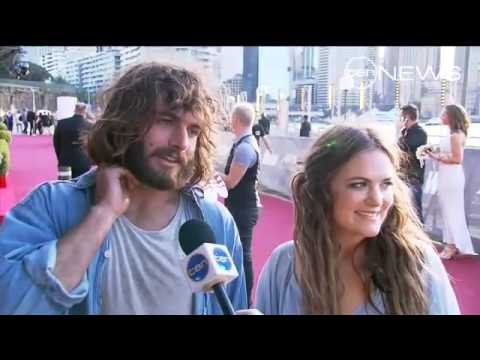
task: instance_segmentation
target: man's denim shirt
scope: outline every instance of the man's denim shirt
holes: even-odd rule
[[[94,169],[78,178],[70,181],[54,181],[41,184],[7,214],[0,229],[0,314],[100,314],[102,298],[102,277],[104,266],[111,253],[111,231],[107,234],[106,238],[97,252],[78,286],[68,293],[53,273],[56,261],[57,243],[68,231],[81,223],[92,205],[94,197],[96,170]],[[206,222],[211,226],[218,244],[224,244],[228,249],[240,275],[226,286],[228,295],[236,310],[247,308],[245,278],[243,268],[242,249],[237,228],[231,215],[222,204],[204,199],[202,191],[198,189],[189,187],[181,190],[185,200],[188,219],[195,218]],[[221,309],[212,293],[198,293],[193,295],[193,305],[192,314],[222,314]]]

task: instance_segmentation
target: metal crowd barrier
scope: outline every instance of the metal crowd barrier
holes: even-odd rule
[[[261,170],[259,178],[261,188],[264,192],[279,195],[285,198],[291,198],[290,182],[292,177],[315,141],[315,138],[306,138],[270,135],[268,136],[273,152],[273,156],[261,145]],[[463,164],[466,178],[465,193],[465,211],[467,222],[476,252],[480,254],[480,165],[480,148],[467,147],[465,151]],[[426,164],[423,203],[423,212],[426,230],[435,240],[441,240],[442,234],[442,220],[436,192],[436,176],[437,170],[433,161],[427,159]],[[223,171],[234,137],[233,133],[221,132],[216,138],[217,150],[216,167],[218,171]]]

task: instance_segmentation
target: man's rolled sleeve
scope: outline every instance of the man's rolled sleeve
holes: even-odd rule
[[[24,262],[26,271],[29,275],[34,283],[41,287],[46,289],[47,293],[52,301],[66,308],[68,308],[82,301],[88,295],[89,282],[85,273],[80,284],[69,292],[64,287],[53,272],[55,267],[57,254],[57,245],[58,241],[55,240],[44,245],[37,250],[24,257]]]

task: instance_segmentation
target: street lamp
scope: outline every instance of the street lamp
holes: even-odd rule
[[[340,79],[340,83],[339,85],[344,94],[344,112],[345,110],[344,116],[344,120],[348,119],[347,118],[347,99],[348,91],[349,91],[353,88],[354,84],[354,80],[352,76],[350,75],[345,75]]]
[[[330,112],[330,116],[332,120],[333,118],[333,114],[335,98],[335,86],[333,83],[329,85],[328,98],[328,105]]]
[[[32,105],[33,111],[36,112],[35,94],[34,88],[33,87],[29,88],[31,89],[32,95],[32,100],[33,98]]]
[[[442,108],[444,107],[446,102],[446,98],[447,88],[448,84],[446,79],[442,79],[441,82],[440,102],[441,109]]]
[[[397,80],[395,82],[395,108],[398,109],[400,108],[400,82],[401,81]]]

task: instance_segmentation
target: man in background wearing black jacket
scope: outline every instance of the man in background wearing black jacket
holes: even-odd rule
[[[260,118],[258,123],[262,126],[266,135],[269,135],[270,131],[270,120],[266,115],[265,113],[262,113],[261,118]]]
[[[402,124],[403,126],[400,137],[398,141],[398,145],[403,152],[405,152],[405,157],[402,162],[401,166],[407,182],[413,194],[416,208],[420,219],[423,224],[422,205],[422,189],[424,178],[424,170],[416,156],[416,152],[419,147],[427,144],[427,132],[417,123],[418,115],[418,110],[415,105],[408,104],[402,107],[401,110]]]
[[[71,167],[72,173],[72,178],[76,178],[89,170],[92,164],[82,148],[80,138],[83,133],[89,131],[92,125],[91,123],[86,120],[86,104],[82,103],[77,103],[75,107],[75,111],[73,116],[59,121],[54,133],[53,141],[59,167]]]
[[[300,133],[300,137],[310,137],[311,125],[308,119],[308,116],[304,114],[303,121],[301,124]]]

